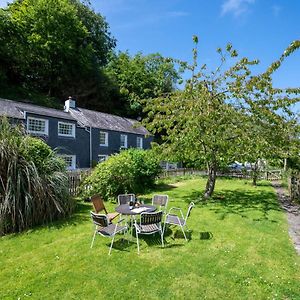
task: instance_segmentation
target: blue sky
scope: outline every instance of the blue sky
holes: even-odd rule
[[[214,50],[218,47],[224,47],[230,41],[242,56],[260,59],[261,65],[256,71],[263,71],[269,64],[280,56],[284,50],[293,40],[300,39],[300,0],[294,0],[165,0],[92,0],[92,5],[95,10],[105,16],[110,26],[111,32],[117,39],[117,48],[122,51],[127,50],[132,54],[141,51],[145,54],[158,52],[165,56],[186,60],[191,60],[192,36],[196,34],[199,38],[200,62],[214,66],[217,58]],[[284,64],[281,70],[274,75],[274,84],[279,87],[293,87],[300,86],[300,51],[290,57]]]
[[[132,55],[141,50],[144,54],[159,52],[164,56],[187,60],[191,60],[192,36],[196,34],[199,38],[199,49],[200,63],[206,63],[212,67],[217,63],[216,47],[224,47],[230,41],[242,56],[260,59],[261,64],[255,71],[262,71],[273,61],[280,56],[289,43],[296,39],[300,39],[300,0],[294,0],[151,0],[91,0],[92,6],[95,10],[105,16],[110,26],[111,33],[117,38],[117,50],[128,50]],[[288,58],[283,66],[273,77],[275,85],[279,87],[293,87],[300,86],[300,51]],[[0,0],[0,7],[6,6],[7,0]]]

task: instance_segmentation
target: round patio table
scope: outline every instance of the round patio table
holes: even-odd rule
[[[131,210],[130,207],[128,204],[122,204],[115,208],[115,211],[123,215],[128,215],[132,216],[141,214],[143,212],[154,212],[156,209],[156,207],[152,205],[142,204],[141,203],[139,207],[133,207]],[[140,208],[147,208],[147,211],[146,209],[142,211],[135,211],[135,209],[137,210]]]

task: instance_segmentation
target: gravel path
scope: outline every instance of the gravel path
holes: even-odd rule
[[[299,256],[300,254],[300,207],[298,204],[292,203],[290,198],[287,194],[285,190],[281,185],[280,182],[273,182],[272,184],[277,193],[278,199],[280,203],[282,208],[286,213],[289,226],[289,234],[293,242],[295,248]]]

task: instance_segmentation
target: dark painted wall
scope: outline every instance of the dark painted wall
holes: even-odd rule
[[[27,113],[27,117],[31,117],[30,116],[49,120],[48,136],[37,136],[42,138],[51,148],[56,149],[59,154],[76,155],[76,167],[81,168],[85,168],[89,167],[90,163],[89,155],[89,134],[84,128],[76,126],[77,123],[74,121],[50,117],[36,115],[31,113]],[[58,121],[75,124],[75,134],[75,138],[71,137],[66,137],[58,136]]]
[[[77,126],[75,121],[68,120],[51,117],[42,116],[30,113],[27,113],[27,117],[34,117],[49,120],[48,136],[44,136],[36,135],[41,138],[52,148],[57,150],[59,154],[76,155],[76,168],[90,168],[90,137],[89,128],[87,129]],[[150,144],[153,139],[152,137],[145,138],[144,136],[130,133],[125,133],[100,129],[96,128],[92,128],[92,161],[98,162],[98,154],[106,155],[110,155],[114,153],[118,153],[120,150],[120,135],[125,134],[128,136],[127,141],[128,148],[132,147],[136,148],[136,137],[138,136],[143,137],[143,149],[150,149]],[[75,124],[75,138],[71,137],[64,137],[58,136],[58,122],[60,121]],[[108,146],[100,146],[100,131],[108,132]],[[27,125],[27,120],[23,120]]]
[[[106,130],[95,128],[93,128],[92,141],[93,147],[92,145],[93,153],[93,161],[98,161],[98,155],[110,155],[114,153],[118,153],[120,150],[120,138],[121,134],[126,134],[127,136],[127,148],[136,148],[137,144],[136,139],[138,136],[143,138],[143,149],[148,149],[150,148],[150,144],[153,139],[152,137],[146,138],[142,135],[135,134],[131,133],[121,132]],[[100,146],[100,131],[107,132],[108,134],[108,146]]]

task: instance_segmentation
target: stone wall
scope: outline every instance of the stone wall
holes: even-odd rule
[[[292,201],[300,202],[300,173],[298,172],[292,172],[290,177],[289,180],[289,191]]]

